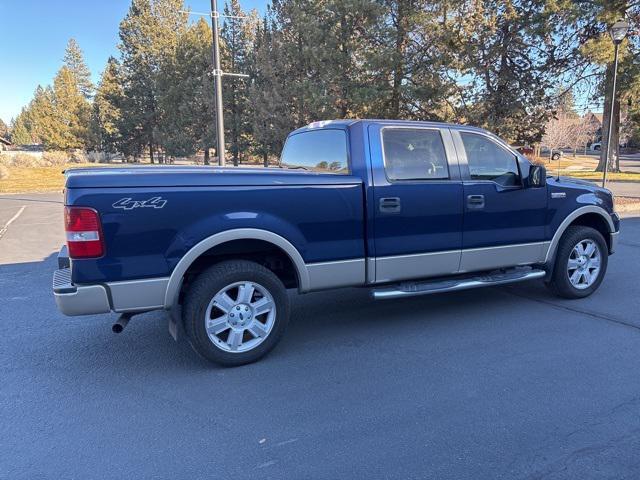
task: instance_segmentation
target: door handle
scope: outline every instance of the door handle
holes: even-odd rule
[[[485,199],[484,195],[468,195],[467,198],[467,207],[470,209],[483,209],[485,206]]]
[[[380,212],[385,213],[399,213],[401,210],[401,202],[399,197],[383,197],[385,198],[380,198],[379,203],[379,208]]]

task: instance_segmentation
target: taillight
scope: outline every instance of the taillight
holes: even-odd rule
[[[70,257],[75,259],[100,257],[104,255],[104,244],[100,219],[97,211],[91,208],[81,207],[65,207],[65,228],[68,248]]]

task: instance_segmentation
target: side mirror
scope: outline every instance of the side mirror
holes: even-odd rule
[[[529,172],[529,186],[533,188],[538,188],[546,186],[546,170],[544,166],[536,165],[531,165]]]

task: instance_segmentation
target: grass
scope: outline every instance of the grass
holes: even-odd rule
[[[602,172],[566,170],[561,170],[560,175],[567,176],[588,180],[601,180],[603,175]],[[640,173],[626,172],[607,172],[607,180],[614,181],[640,182]],[[555,175],[555,172],[552,168],[549,172]]]
[[[0,181],[0,193],[16,193],[41,192],[62,191],[64,186],[65,178],[62,172],[65,168],[82,167],[91,167],[100,166],[100,164],[82,164],[74,163],[72,164],[48,167],[6,167],[9,172],[9,177]]]

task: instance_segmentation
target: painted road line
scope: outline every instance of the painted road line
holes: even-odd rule
[[[22,206],[14,216],[0,229],[0,239],[2,238],[7,231],[9,226],[22,214],[26,207],[27,206]]]

